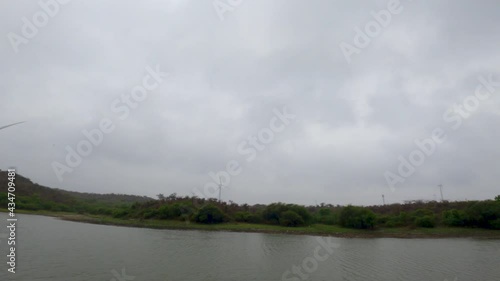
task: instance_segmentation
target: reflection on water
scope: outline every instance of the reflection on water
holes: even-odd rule
[[[441,281],[448,280],[500,280],[500,240],[448,239],[354,239],[330,238],[337,246],[330,256],[325,248],[319,248],[315,257],[315,249],[321,246],[316,237],[272,234],[157,230],[96,225],[62,221],[50,217],[19,215],[17,235],[18,245],[18,261],[16,274],[7,273],[6,262],[0,274],[0,280],[21,280],[25,281],[46,280],[114,280],[118,281],[127,280],[209,280],[282,280],[283,273],[290,271],[285,280],[342,280],[346,281],[431,280]],[[0,253],[7,253],[7,244],[1,240]],[[325,254],[328,259],[320,260]],[[6,221],[3,214],[1,220]],[[3,228],[0,233],[7,232]]]

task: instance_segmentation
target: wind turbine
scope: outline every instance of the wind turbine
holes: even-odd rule
[[[442,188],[443,186],[444,185],[440,184],[437,186],[440,187],[441,201],[442,203],[444,201],[443,196]]]
[[[22,121],[20,122],[19,122],[7,125],[0,127],[0,130],[13,126],[19,124],[26,122],[27,121]]]

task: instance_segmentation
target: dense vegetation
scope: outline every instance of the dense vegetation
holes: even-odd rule
[[[33,183],[29,180],[18,175],[16,185],[16,209],[58,211],[102,215],[122,219],[146,220],[150,219],[186,221],[204,224],[215,224],[228,222],[265,224],[292,227],[308,226],[314,224],[337,225],[348,228],[366,229],[399,227],[418,228],[430,228],[441,226],[493,229],[500,229],[500,195],[493,200],[477,201],[445,202],[409,202],[405,204],[395,204],[380,206],[370,206],[366,207],[323,204],[314,206],[302,206],[294,204],[274,203],[267,205],[259,205],[237,204],[233,202],[219,202],[214,199],[206,199],[195,197],[171,195],[167,197],[160,194],[157,200],[146,197],[112,194],[104,195],[70,192],[41,186]],[[0,206],[7,206],[7,194],[4,189],[0,194]],[[5,187],[6,176],[0,170],[0,186]]]
[[[18,174],[15,180],[16,187],[15,196],[16,209],[34,211],[44,210],[58,212],[67,212],[111,215],[115,212],[120,210],[129,208],[133,203],[140,202],[147,202],[154,199],[144,196],[139,196],[120,194],[100,194],[73,192],[59,189],[55,189],[39,185],[24,177]],[[6,208],[7,204],[7,172],[0,170],[0,208]]]
[[[370,210],[366,208],[360,207],[351,206],[347,206],[340,211],[340,225],[346,227],[362,229],[370,229],[374,228],[375,224],[376,215]]]

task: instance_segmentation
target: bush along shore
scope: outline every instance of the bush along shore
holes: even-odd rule
[[[320,205],[307,207],[294,204],[274,203],[267,205],[239,205],[234,203],[218,202],[212,199],[207,200],[190,197],[179,197],[172,195],[168,197],[143,203],[123,204],[110,208],[92,208],[85,210],[59,212],[51,210],[40,209],[23,211],[27,213],[55,216],[66,220],[98,224],[165,229],[223,231],[320,235],[367,238],[378,237],[413,238],[479,237],[500,239],[500,200],[493,200],[469,202],[437,202],[387,205],[369,207]]]
[[[477,201],[433,202],[414,201],[403,204],[394,204],[379,206],[341,206],[322,203],[314,206],[280,203],[250,205],[225,202],[193,196],[178,196],[174,193],[166,197],[160,193],[157,199],[140,196],[117,194],[95,194],[72,192],[41,186],[18,174],[16,185],[16,211],[34,214],[51,215],[74,221],[127,226],[175,229],[190,229],[236,231],[328,235],[348,237],[485,237],[500,238],[500,195],[490,200]],[[0,205],[6,206],[9,202],[7,192],[0,191]],[[3,181],[7,177],[0,176],[0,186],[8,186]]]

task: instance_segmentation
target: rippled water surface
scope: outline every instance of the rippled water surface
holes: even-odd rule
[[[149,281],[172,280],[297,280],[339,280],[354,281],[429,280],[444,281],[487,280],[500,281],[500,240],[448,239],[360,239],[322,238],[310,236],[281,235],[271,234],[157,230],[96,225],[62,221],[54,218],[39,216],[19,215],[17,235],[17,262],[16,274],[7,273],[7,246],[5,238],[0,238],[0,252],[3,260],[0,280],[64,280]],[[5,234],[6,230],[1,228],[0,233]],[[1,215],[4,225],[6,216]]]

